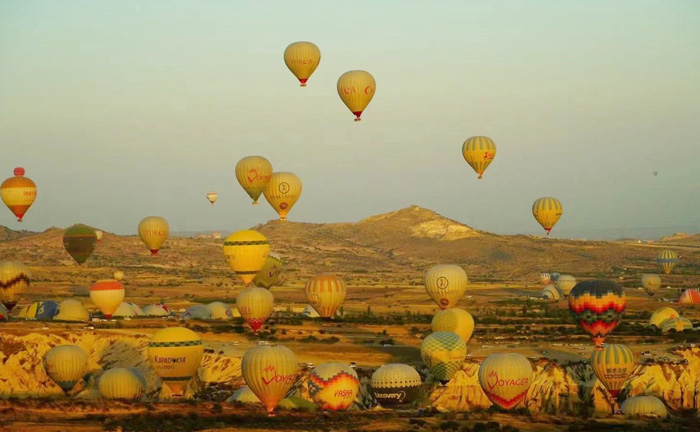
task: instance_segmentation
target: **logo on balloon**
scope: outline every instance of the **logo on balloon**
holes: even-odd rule
[[[289,184],[285,182],[283,182],[279,184],[278,188],[279,192],[283,194],[287,194],[289,192],[290,188]]]
[[[440,304],[441,306],[445,306],[445,307],[449,305],[449,300],[445,298],[441,298],[443,299],[440,299]]]
[[[281,210],[286,210],[288,207],[288,203],[284,202],[281,202],[279,206]]]
[[[441,289],[445,289],[448,287],[449,283],[449,282],[445,276],[438,278],[436,282],[437,283],[437,287]]]
[[[262,377],[263,382],[266,386],[272,383],[292,383],[296,382],[297,377],[296,373],[287,375],[279,375],[276,370],[276,367],[272,365],[267,365],[264,370],[266,376]],[[272,372],[272,375],[270,376],[269,372]]]
[[[489,379],[487,384],[492,391],[496,386],[502,387],[513,386],[518,386],[527,385],[529,380],[528,378],[510,379],[499,379],[498,374],[495,370],[489,373]]]

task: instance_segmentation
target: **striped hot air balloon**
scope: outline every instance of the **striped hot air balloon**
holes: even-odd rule
[[[552,282],[550,273],[541,273],[539,278],[541,283],[546,286],[547,285],[548,285]]]
[[[182,327],[172,327],[158,330],[149,341],[147,352],[152,366],[156,373],[172,392],[172,396],[178,398],[183,397],[187,384],[197,372],[203,357],[203,347],[201,338],[194,332]]]
[[[333,274],[325,274],[314,275],[305,285],[305,291],[306,297],[313,309],[317,311],[322,318],[329,319],[333,317],[344,301],[347,293],[346,285],[341,278]]]
[[[465,343],[468,343],[472,335],[474,328],[474,319],[470,313],[461,309],[454,308],[438,311],[433,318],[431,324],[433,333],[443,331],[453,332],[459,335]]]
[[[107,319],[111,319],[113,314],[118,308],[124,299],[125,295],[124,287],[119,281],[112,279],[105,279],[103,280],[99,280],[90,288],[90,297],[93,302],[100,310]]]
[[[665,321],[670,319],[679,317],[680,315],[675,309],[668,307],[663,307],[654,311],[651,316],[649,320],[649,325],[656,328],[660,329]]]
[[[331,411],[343,411],[349,408],[354,402],[359,389],[359,379],[357,374],[349,365],[342,363],[323,363],[312,370],[308,383],[309,393],[313,400],[321,409]]]
[[[263,266],[269,254],[270,247],[267,238],[262,234],[253,230],[241,230],[232,234],[225,239],[223,247],[223,253],[231,269],[239,276],[246,286],[249,286],[253,279]]]
[[[496,154],[496,146],[493,140],[485,136],[474,136],[464,141],[462,148],[462,153],[465,160],[474,170],[478,175],[478,179],[482,179],[483,173],[493,160]]]
[[[104,372],[100,377],[98,387],[101,396],[106,399],[133,400],[140,400],[144,393],[144,386],[141,377],[137,376],[134,370],[126,368],[113,368]]]
[[[411,405],[418,397],[420,393],[422,383],[420,375],[413,367],[403,364],[388,364],[382,366],[372,374],[370,387],[373,394],[378,403],[384,407],[395,407],[399,408]]]
[[[241,186],[245,191],[253,200],[252,204],[257,206],[259,197],[263,193],[273,174],[273,168],[269,160],[261,156],[249,156],[240,160],[235,167],[235,174],[238,181]]]
[[[421,346],[421,356],[423,361],[430,370],[430,373],[437,379],[444,384],[451,380],[454,375],[461,369],[467,352],[466,344],[458,334],[451,332],[442,331],[433,333],[425,338]]]
[[[665,274],[670,274],[673,269],[678,262],[679,261],[677,255],[674,251],[670,250],[664,250],[659,253],[657,259],[657,263],[660,264]]]
[[[569,295],[571,291],[577,283],[576,278],[570,275],[560,275],[555,284],[555,286],[561,296],[565,298]]]
[[[241,369],[245,382],[258,397],[271,415],[279,403],[296,382],[299,368],[296,354],[286,347],[281,345],[259,345],[248,350],[243,357],[241,364]]]
[[[668,415],[667,409],[664,403],[657,397],[648,395],[643,395],[639,396],[635,396],[627,399],[621,404],[621,410],[624,415],[629,418],[635,418],[640,417],[658,419],[665,419]]]
[[[277,283],[279,279],[282,270],[283,264],[280,258],[276,255],[270,254],[266,260],[263,266],[253,279],[253,284],[259,287],[269,289]]]
[[[456,265],[448,265],[444,264],[431,267],[427,272],[424,279],[426,291],[433,301],[442,309],[454,308],[466,291],[468,280],[466,273],[462,268]]]
[[[558,221],[562,215],[563,211],[563,207],[558,199],[551,197],[543,197],[538,199],[533,203],[532,210],[533,215],[537,221],[546,231],[548,236],[553,227]]]
[[[545,286],[542,292],[541,297],[544,299],[555,300],[559,300],[561,296],[559,292],[553,284],[548,284],[550,285]]]
[[[13,213],[18,218],[18,222],[22,222],[23,217],[36,199],[37,193],[36,185],[31,179],[24,177],[25,173],[24,168],[19,167],[14,169],[14,177],[7,178],[0,186],[0,198],[4,203]]]
[[[169,236],[169,225],[164,218],[157,216],[150,216],[141,220],[138,226],[138,230],[139,236],[143,242],[151,252],[151,256],[156,256],[162,246]]]
[[[8,261],[4,262],[0,262],[0,299],[2,303],[10,312],[19,300],[22,294],[30,285],[30,275],[28,269],[21,263],[14,261]]]
[[[569,294],[569,308],[575,319],[590,336],[598,349],[604,341],[607,334],[611,332],[618,324],[621,319],[626,307],[626,297],[621,286],[615,282],[607,280],[591,280],[578,283]]]
[[[274,304],[274,298],[271,292],[266,289],[258,287],[250,287],[239,293],[236,299],[236,306],[240,314],[256,334],[259,329],[272,312]]]
[[[685,318],[679,317],[675,318],[671,318],[667,320],[662,324],[661,329],[662,333],[666,333],[672,331],[678,332],[682,332],[686,330],[693,330],[693,325],[691,321]]]
[[[67,394],[74,388],[78,381],[80,381],[87,371],[89,358],[87,353],[81,348],[75,345],[62,345],[53,348],[46,353],[44,359],[44,366],[49,377]]]
[[[302,192],[302,183],[299,177],[292,173],[288,172],[277,172],[273,174],[264,190],[264,196],[268,202],[279,215],[281,221],[286,221],[288,214],[299,198]]]
[[[514,408],[525,399],[528,390],[532,382],[533,372],[530,362],[523,356],[517,353],[490,354],[480,366],[478,376],[481,387],[491,402],[507,410]]]
[[[290,44],[284,51],[284,62],[289,69],[299,81],[302,87],[306,87],[307,81],[319,65],[321,58],[321,54],[318,46],[311,42],[301,41]]]
[[[345,73],[338,79],[337,86],[337,90],[340,97],[343,102],[356,117],[354,121],[359,122],[361,115],[373,98],[376,91],[376,83],[374,77],[368,72],[361,70],[353,70]]]
[[[67,251],[79,265],[82,265],[93,253],[97,245],[97,237],[94,229],[83,224],[76,224],[64,230],[63,241],[64,247]]]
[[[635,366],[635,361],[632,351],[624,345],[612,344],[607,344],[601,349],[594,350],[591,357],[591,365],[595,374],[608,391],[615,401],[624,384],[631,374]]]
[[[677,303],[686,304],[696,304],[700,303],[700,290],[696,289],[686,289],[681,295]]]

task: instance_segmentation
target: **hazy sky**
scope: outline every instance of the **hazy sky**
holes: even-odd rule
[[[233,176],[239,158],[257,153],[270,159],[275,170],[295,172],[303,181],[303,194],[290,214],[291,221],[320,222],[354,221],[416,203],[477,228],[502,233],[544,233],[531,215],[531,203],[541,195],[559,197],[565,213],[552,234],[557,237],[631,235],[647,229],[700,231],[700,3],[696,1],[376,1],[185,1],[101,0],[67,1],[0,0],[0,181],[21,165],[38,185],[38,198],[21,225],[5,207],[0,210],[0,225],[36,230],[82,222],[120,233],[135,233],[139,221],[148,214],[165,216],[174,231],[245,228],[277,217],[265,200],[255,208]],[[349,69],[367,69],[377,80],[376,96],[358,124],[336,94],[336,78]],[[297,40],[311,40],[321,48],[322,61],[304,90],[282,62],[285,46]],[[462,141],[473,135],[486,135],[495,140],[499,153],[481,181],[461,156]],[[219,201],[211,208],[204,196],[209,190],[219,191]]]

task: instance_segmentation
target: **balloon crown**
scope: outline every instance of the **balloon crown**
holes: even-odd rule
[[[14,175],[19,177],[24,176],[25,172],[25,169],[21,167],[18,167],[14,169]]]

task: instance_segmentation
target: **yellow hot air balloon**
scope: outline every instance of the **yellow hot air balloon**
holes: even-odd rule
[[[376,89],[376,83],[374,78],[370,73],[360,70],[353,70],[345,73],[338,79],[337,86],[338,93],[341,99],[351,112],[356,116],[355,120],[356,122],[361,120],[360,116],[366,108],[374,96]]]
[[[86,322],[90,320],[90,314],[81,301],[72,299],[68,299],[61,302],[58,307],[58,313],[53,318],[53,320],[75,322]]]
[[[201,338],[194,332],[186,328],[180,327],[163,328],[154,334],[148,345],[148,356],[152,366],[159,377],[172,390],[172,396],[180,398],[184,395],[187,384],[197,372],[203,357],[203,347]]]
[[[118,270],[113,273],[113,278],[118,281],[119,281],[123,280],[124,276],[124,272],[119,270]]]
[[[671,250],[664,250],[659,253],[657,259],[657,263],[660,264],[663,269],[665,274],[670,274],[672,270],[678,262],[678,258],[676,253]]]
[[[558,199],[550,197],[543,197],[538,199],[533,203],[532,210],[533,215],[538,222],[546,231],[548,236],[553,227],[561,217],[563,212],[563,207]]]
[[[237,164],[235,170],[237,180],[246,192],[253,200],[252,205],[258,205],[257,200],[265,189],[273,173],[273,169],[271,164],[268,159],[260,156],[249,156],[240,160]]]
[[[144,386],[142,380],[132,369],[124,368],[114,368],[106,371],[100,377],[98,386],[100,394],[103,398],[109,399],[138,400],[144,395]]]
[[[99,230],[95,230],[95,232],[96,238],[98,242],[101,242],[102,239],[104,234],[103,235],[103,231]]]
[[[287,172],[275,172],[264,190],[264,196],[268,202],[279,215],[281,221],[287,221],[287,215],[299,198],[302,192],[302,185],[301,181],[295,174]]]
[[[659,419],[665,419],[668,415],[667,409],[664,403],[657,397],[648,395],[642,396],[635,396],[625,400],[620,407],[622,412],[625,416],[630,418],[641,417]]]
[[[352,406],[359,390],[359,378],[356,372],[348,365],[343,363],[332,362],[322,364],[313,369],[310,375],[308,383],[309,393],[315,403],[323,410],[336,411],[343,411]]]
[[[141,239],[151,252],[152,256],[157,255],[160,248],[167,239],[169,235],[169,226],[167,222],[164,218],[156,216],[145,217],[138,225],[138,232]]]
[[[656,291],[660,288],[661,284],[661,279],[658,275],[650,274],[643,274],[641,280],[642,286],[645,291],[649,296],[653,296]]]
[[[259,345],[248,350],[243,357],[241,364],[242,374],[246,383],[258,397],[266,408],[271,415],[276,407],[295,383],[298,375],[298,362],[296,354],[286,347],[281,345]]]
[[[319,48],[314,44],[310,42],[296,42],[291,44],[285,49],[284,56],[284,60],[286,65],[289,69],[301,83],[301,87],[306,87],[306,83],[320,63],[321,55]]]
[[[445,331],[457,333],[465,343],[468,343],[472,335],[474,328],[474,320],[470,313],[461,309],[454,308],[438,311],[434,316],[431,323],[433,332]]]
[[[256,334],[264,322],[271,314],[274,303],[274,298],[271,292],[267,289],[256,287],[250,287],[242,291],[236,298],[236,304],[237,308],[244,320],[248,323]]]
[[[324,273],[312,277],[305,285],[305,291],[306,297],[310,304],[319,314],[323,318],[329,319],[333,317],[344,301],[347,293],[347,289],[343,280],[334,274]]]
[[[226,238],[223,247],[223,253],[231,269],[239,276],[246,286],[249,286],[255,276],[263,266],[269,254],[270,247],[267,238],[262,234],[253,230],[242,230],[234,233]]]
[[[435,332],[426,337],[421,346],[421,357],[433,376],[444,384],[448,382],[462,367],[467,351],[466,344],[458,334],[451,332],[440,331],[442,332]]]
[[[24,168],[19,167],[14,169],[14,177],[7,178],[0,186],[0,198],[5,204],[15,215],[18,218],[18,222],[22,222],[22,218],[31,206],[36,198],[37,190],[35,183],[30,179],[24,176],[25,172]]]
[[[570,275],[561,275],[554,284],[560,295],[565,298],[569,295],[573,288],[576,286],[577,282],[576,278]]]
[[[670,319],[679,317],[680,315],[675,309],[668,307],[663,307],[654,311],[651,316],[649,320],[649,325],[660,329],[665,321]]]
[[[456,265],[437,265],[430,268],[425,276],[425,285],[427,293],[441,309],[453,308],[466,291],[468,280],[466,273],[462,268]]]
[[[591,359],[591,365],[595,374],[608,391],[614,400],[616,400],[624,384],[631,374],[635,366],[634,356],[631,350],[624,345],[612,344],[607,344],[601,349],[597,349],[593,351]]]
[[[91,299],[107,319],[111,319],[112,315],[124,300],[125,294],[124,286],[119,281],[112,279],[105,279],[103,280],[99,280],[91,287],[90,294]]]
[[[211,203],[212,207],[216,201],[218,197],[218,193],[214,192],[210,192],[206,194],[206,196],[207,200]]]
[[[207,305],[211,313],[213,319],[218,320],[231,320],[233,317],[233,313],[231,308],[226,304],[222,302],[212,302]]]
[[[465,160],[474,170],[478,175],[478,179],[482,179],[483,173],[493,160],[496,154],[496,147],[494,142],[490,138],[483,136],[475,136],[466,140],[463,144],[462,149],[462,153]]]
[[[4,262],[0,262],[0,301],[10,312],[19,300],[21,295],[30,285],[30,274],[27,268],[21,263],[13,261],[8,261]]]
[[[263,266],[253,279],[253,284],[259,287],[269,289],[278,282],[283,266],[282,260],[277,255],[270,254],[266,260]]]
[[[677,317],[666,320],[662,325],[661,328],[662,333],[667,333],[671,331],[680,332],[693,329],[693,325],[691,321],[685,318]]]
[[[544,286],[548,285],[552,282],[550,273],[541,273],[540,276],[540,281]]]
[[[89,358],[87,353],[81,348],[75,345],[62,345],[53,348],[46,353],[44,359],[44,366],[50,378],[67,394],[74,388],[78,381],[80,381],[87,371]]]
[[[560,294],[559,292],[553,284],[549,284],[544,288],[541,295],[543,299],[555,300],[559,300],[560,298]]]
[[[491,402],[507,410],[513,408],[523,401],[532,382],[533,372],[530,362],[523,355],[516,353],[498,353],[489,355],[480,366],[478,376],[480,384]]]
[[[420,375],[413,367],[403,364],[388,364],[382,366],[372,374],[370,386],[373,394],[378,403],[384,407],[401,407],[410,405],[418,398],[422,383]]]

